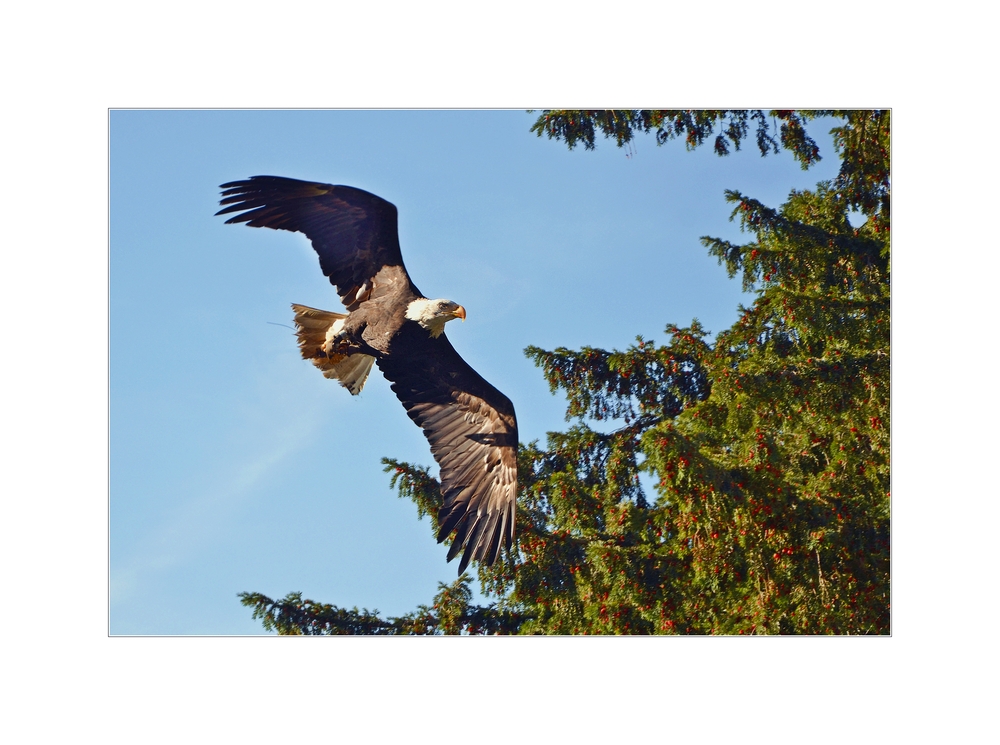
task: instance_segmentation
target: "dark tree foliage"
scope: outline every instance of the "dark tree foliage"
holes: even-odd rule
[[[661,145],[672,139],[683,137],[689,149],[694,149],[714,135],[713,148],[718,155],[729,155],[731,145],[737,151],[753,126],[757,147],[762,154],[778,153],[781,147],[791,150],[804,168],[820,160],[819,149],[806,132],[804,124],[818,112],[798,112],[790,110],[776,110],[766,113],[761,110],[545,110],[531,128],[540,137],[544,132],[549,138],[562,139],[571,149],[581,142],[588,151],[596,147],[596,135],[599,130],[606,138],[614,138],[619,148],[632,142],[638,134],[654,131],[657,144]]]
[[[260,619],[265,630],[285,635],[404,635],[477,634],[509,634],[517,630],[523,622],[522,618],[498,610],[493,606],[471,606],[472,593],[468,575],[464,574],[451,584],[439,583],[439,590],[432,607],[420,605],[415,612],[399,617],[380,618],[377,611],[346,609],[302,599],[301,593],[291,593],[281,600],[274,600],[259,593],[240,593],[241,604],[253,609],[253,619]]]
[[[823,112],[840,117],[833,134],[843,161],[837,180],[797,193],[777,210],[735,191],[725,195],[750,242],[740,245],[705,236],[703,244],[757,298],[732,327],[711,338],[696,320],[687,327],[668,326],[665,344],[641,338],[624,351],[527,348],[526,353],[542,370],[552,389],[566,395],[569,430],[549,434],[545,445],[523,444],[519,454],[520,487],[515,548],[492,568],[478,568],[482,590],[495,604],[473,607],[467,577],[441,589],[434,606],[397,619],[312,603],[294,593],[278,603],[258,594],[241,596],[267,628],[281,633],[808,634],[884,634],[889,632],[889,117],[887,111]],[[591,148],[598,129],[624,145],[637,133],[655,130],[658,142],[682,135],[695,147],[722,125],[721,137],[737,148],[754,122],[761,152],[789,148],[805,167],[820,157],[803,126],[822,112],[771,112],[782,124],[776,141],[762,112],[545,112],[534,129]],[[435,525],[441,492],[427,469],[386,459],[393,486]],[[857,209],[868,220],[854,229],[847,214]]]
[[[598,131],[621,147],[631,143],[638,135],[653,132],[658,145],[681,136],[690,150],[712,139],[715,153],[726,156],[732,148],[738,150],[751,131],[762,156],[788,149],[804,169],[821,159],[819,148],[807,132],[806,124],[818,118],[842,120],[842,124],[832,129],[835,147],[841,158],[841,169],[834,184],[847,208],[859,210],[875,222],[873,227],[889,230],[889,162],[890,112],[886,110],[772,110],[768,112],[761,110],[544,110],[530,129],[538,135],[563,140],[571,150],[581,142],[586,149],[595,149]]]

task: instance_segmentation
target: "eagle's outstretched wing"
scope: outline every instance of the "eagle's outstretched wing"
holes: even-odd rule
[[[415,296],[420,296],[406,273],[399,247],[396,206],[372,193],[352,187],[310,182],[276,176],[255,176],[248,179],[222,184],[223,194],[221,204],[226,206],[216,214],[242,213],[227,219],[227,223],[245,223],[250,226],[301,232],[309,238],[319,257],[322,271],[336,287],[344,304],[350,311],[372,296],[373,285],[407,284]]]
[[[518,437],[514,408],[509,399],[485,380],[461,358],[444,335],[434,338],[412,330],[397,342],[397,350],[405,346],[405,353],[391,355],[376,362],[413,421],[421,427],[430,443],[433,456],[440,466],[440,479],[444,503],[439,513],[439,542],[457,530],[447,557],[449,561],[465,548],[459,567],[460,575],[472,558],[491,566],[502,545],[510,546],[513,540],[517,481],[517,457]]]

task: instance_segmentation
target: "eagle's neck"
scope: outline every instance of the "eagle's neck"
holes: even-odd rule
[[[420,326],[429,331],[432,338],[437,338],[443,333],[445,324],[450,318],[436,314],[437,302],[424,298],[420,298],[410,302],[406,309],[405,318],[418,322]]]

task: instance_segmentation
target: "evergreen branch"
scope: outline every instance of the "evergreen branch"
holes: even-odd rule
[[[265,631],[275,631],[280,635],[403,635],[514,634],[530,616],[500,609],[494,604],[487,606],[472,606],[468,575],[463,575],[449,586],[441,582],[432,609],[422,605],[415,612],[399,617],[380,617],[377,611],[339,608],[335,606],[302,599],[301,593],[294,591],[281,600],[274,600],[260,593],[243,592],[238,595],[242,605],[253,609],[253,618],[261,620]]]

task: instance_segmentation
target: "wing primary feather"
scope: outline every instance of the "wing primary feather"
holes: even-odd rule
[[[503,531],[506,521],[506,510],[501,510],[499,514],[494,519],[490,536],[484,555],[485,564],[492,565],[495,561],[498,554],[503,535]]]
[[[482,537],[487,533],[491,520],[491,515],[478,514],[476,524],[467,539],[466,548],[459,571],[460,575],[471,559],[482,559]]]

